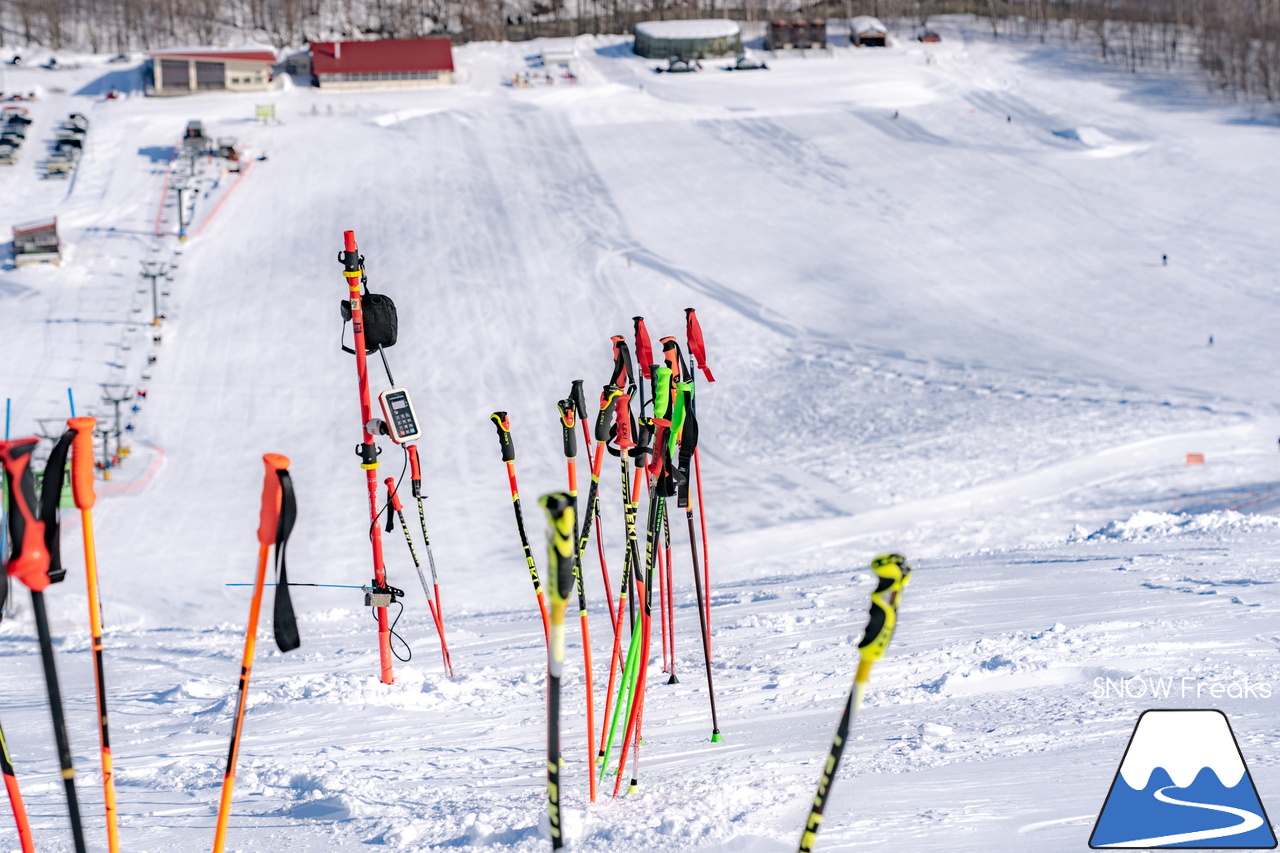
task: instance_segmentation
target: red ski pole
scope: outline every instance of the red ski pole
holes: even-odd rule
[[[344,267],[343,274],[347,281],[359,388],[362,440],[357,452],[360,457],[360,467],[365,470],[371,521],[369,532],[373,561],[373,587],[378,591],[386,589],[387,585],[380,528],[377,521],[379,513],[378,496],[378,448],[368,426],[373,417],[366,357],[365,334],[361,290],[364,273],[364,258],[358,251],[354,231],[344,231],[344,249],[339,258]],[[378,627],[378,641],[381,682],[387,684],[394,683],[393,660],[390,642],[390,627],[387,606],[378,606],[375,610]]]
[[[444,630],[443,609],[438,581],[438,577],[426,523],[421,484],[421,469],[416,444],[409,444],[408,449],[411,472],[411,485],[412,493],[417,502],[419,518],[432,579],[432,586],[434,590],[434,605],[430,592],[427,592],[426,581],[418,567],[420,579],[423,584],[437,629],[441,644],[443,660],[448,677],[452,679],[454,675]]]

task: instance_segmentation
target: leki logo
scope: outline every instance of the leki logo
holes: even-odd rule
[[[1278,844],[1226,716],[1218,710],[1147,710],[1139,718],[1090,839],[1090,848],[1274,849]]]

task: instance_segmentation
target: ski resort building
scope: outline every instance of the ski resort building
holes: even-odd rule
[[[343,89],[394,86],[414,86],[452,83],[454,68],[450,39],[443,37],[405,39],[386,39],[377,41],[312,43],[310,51],[313,82],[321,88]]]
[[[639,23],[635,26],[634,53],[643,57],[667,59],[673,57],[688,59],[697,59],[742,53],[741,30],[736,22],[723,19],[708,20],[684,20],[650,21]]]
[[[45,263],[60,264],[62,246],[57,230],[57,220],[55,218],[12,226],[15,265],[35,263]]]
[[[274,50],[262,46],[239,49],[198,48],[157,51],[148,54],[150,60],[146,90],[148,95],[159,96],[185,95],[203,91],[265,91],[272,78],[272,68],[277,60]]]
[[[766,32],[764,44],[766,50],[801,49],[822,49],[827,47],[826,19],[805,20],[775,20],[770,22]]]
[[[849,27],[851,44],[858,46],[876,46],[883,47],[887,45],[888,31],[884,24],[876,18],[869,16],[858,16],[851,19]]]

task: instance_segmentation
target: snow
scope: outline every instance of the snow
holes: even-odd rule
[[[731,37],[740,34],[740,27],[737,22],[724,19],[704,19],[702,20],[671,20],[638,22],[635,27],[636,32],[651,38],[682,39],[710,39]]]
[[[434,630],[399,531],[384,535],[392,583],[408,591],[398,631],[414,649],[390,686],[378,682],[374,629],[358,590],[295,588],[303,648],[279,655],[264,624],[251,684],[229,850],[545,850],[544,647],[489,412],[510,411],[530,539],[542,541],[535,496],[564,486],[555,402],[581,377],[592,395],[609,370],[608,339],[643,314],[654,336],[682,335],[683,308],[697,306],[717,383],[698,385],[712,574],[715,682],[723,743],[712,744],[685,528],[675,523],[677,685],[667,685],[655,635],[638,795],[587,803],[582,651],[575,623],[566,662],[563,784],[580,851],[794,851],[856,663],[875,553],[901,549],[915,566],[893,645],[875,669],[818,837],[822,851],[1082,850],[1140,713],[1149,707],[1219,708],[1228,714],[1264,804],[1280,796],[1280,713],[1246,686],[1279,684],[1279,360],[1274,125],[1211,98],[1187,72],[1127,75],[1064,45],[992,41],[967,18],[931,18],[944,42],[771,60],[767,74],[654,75],[622,37],[580,37],[576,84],[508,88],[542,44],[470,44],[456,50],[457,86],[144,99],[137,67],[67,55],[78,70],[5,69],[6,88],[44,90],[21,162],[0,172],[0,227],[56,214],[70,258],[62,267],[0,268],[0,395],[12,398],[15,436],[57,426],[71,386],[81,410],[107,417],[100,386],[144,390],[126,465],[100,486],[95,518],[122,840],[127,850],[205,850],[218,801],[247,606],[253,567],[262,453],[289,455],[300,507],[288,564],[294,581],[362,585],[370,572],[353,364],[338,348],[341,231],[355,229],[373,288],[400,306],[400,342],[387,356],[423,420],[426,505],[457,680],[443,676]],[[0,624],[0,715],[42,851],[71,850],[29,607]],[[91,847],[105,849],[78,520],[68,512],[63,535],[68,582],[48,593]],[[171,150],[189,118],[268,157],[237,178],[205,172],[190,241],[176,245]],[[69,183],[37,179],[54,126],[70,111],[91,118],[84,159]],[[585,565],[599,717],[610,642],[598,565]],[[157,331],[139,260],[176,262]],[[612,496],[603,507],[613,584],[621,560],[620,509]],[[380,475],[399,476],[401,455],[387,444]],[[254,124],[256,104],[274,103],[279,124]],[[14,843],[7,810],[0,808],[0,845]],[[619,476],[612,460],[602,484],[614,496]]]

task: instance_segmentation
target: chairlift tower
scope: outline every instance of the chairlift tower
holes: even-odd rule
[[[159,326],[161,318],[158,305],[157,279],[167,277],[169,272],[169,263],[153,260],[142,260],[141,264],[142,270],[141,275],[150,281],[153,300],[153,326]],[[179,209],[179,216],[180,222],[182,217],[181,208],[181,197],[180,195]]]
[[[114,406],[114,429],[108,433],[114,436],[116,444],[116,451],[114,455],[118,457],[120,455],[122,431],[122,422],[121,405],[132,398],[127,385],[109,384],[103,383],[103,402]],[[111,455],[104,439],[104,456],[109,460]],[[112,395],[111,389],[117,389],[123,396],[117,397]]]

